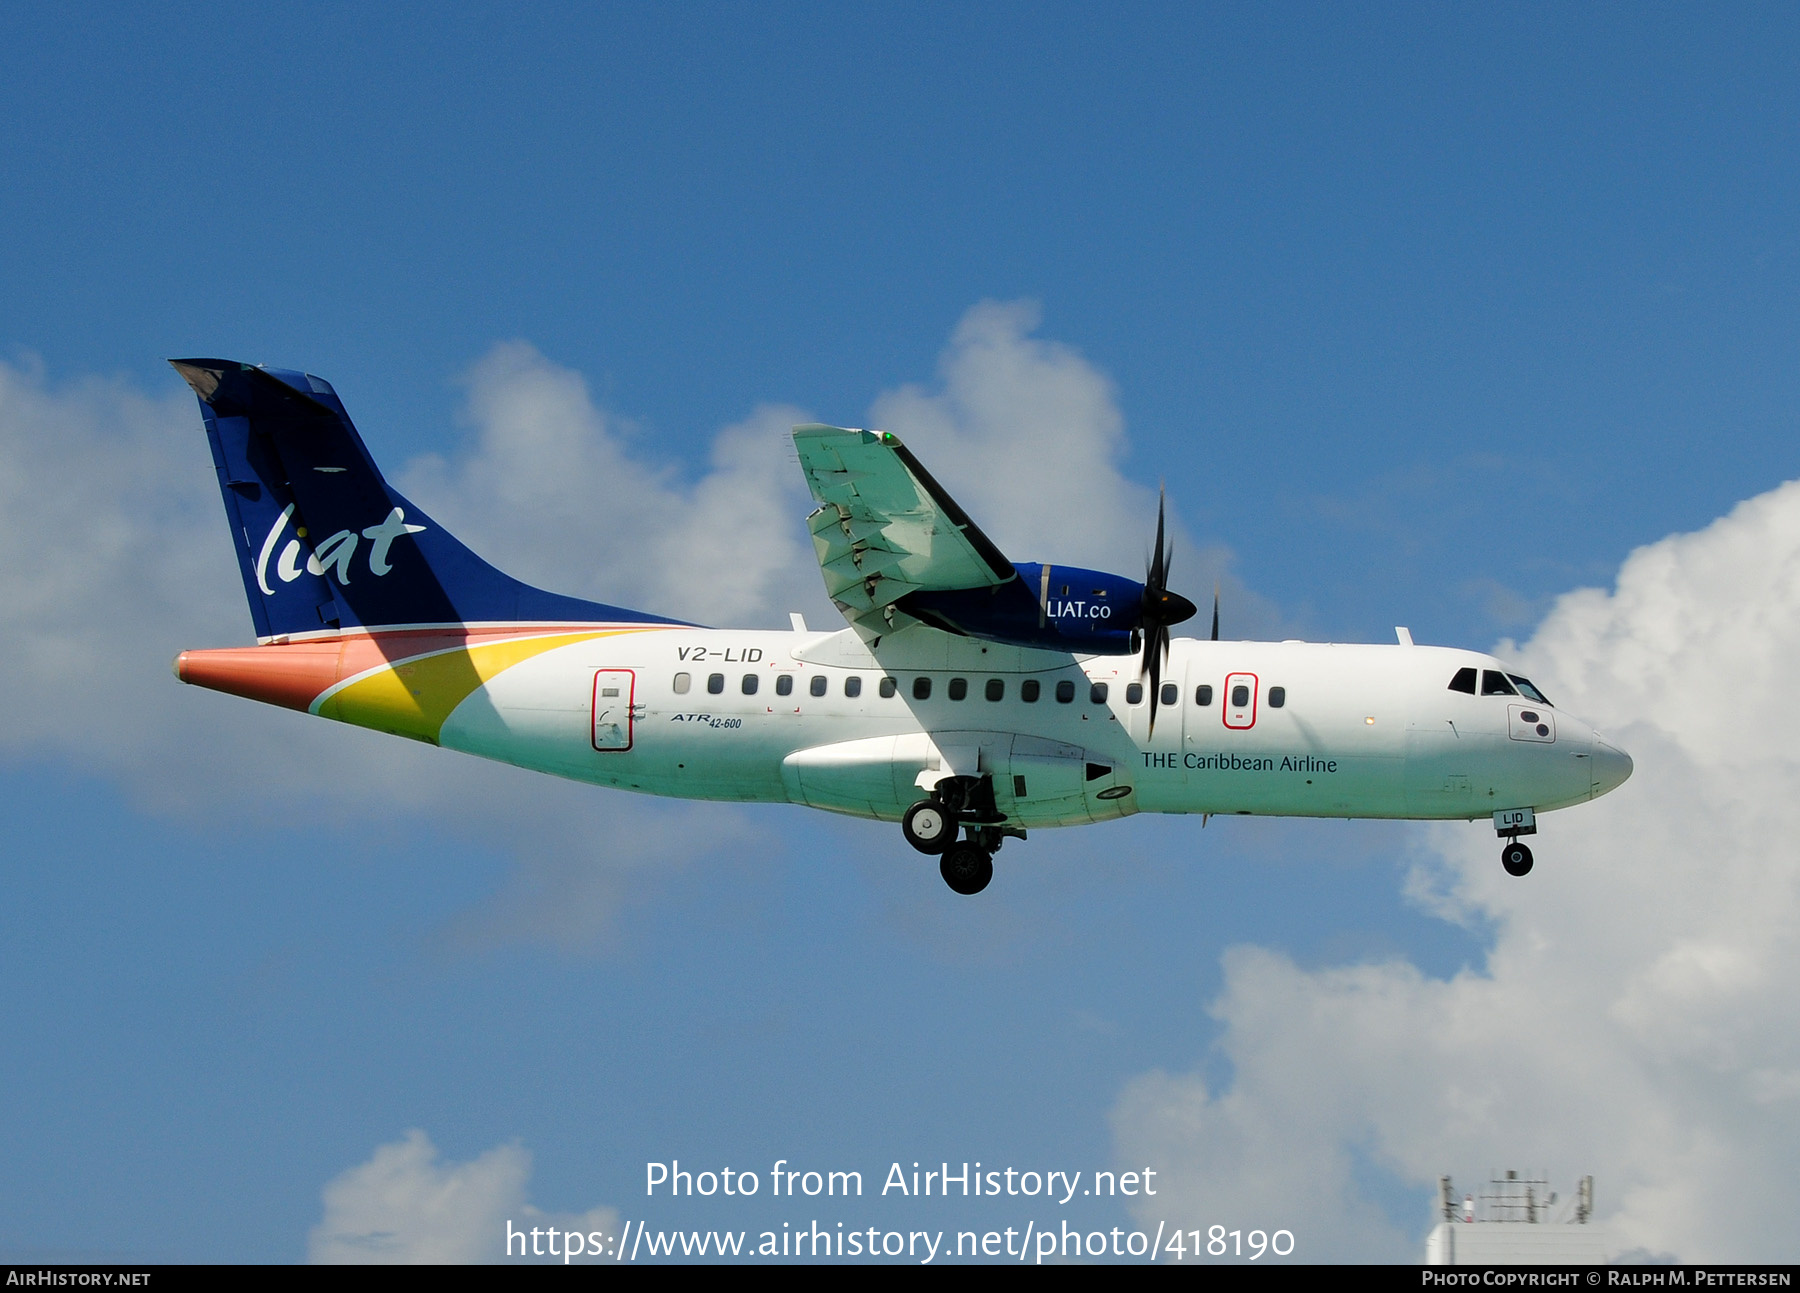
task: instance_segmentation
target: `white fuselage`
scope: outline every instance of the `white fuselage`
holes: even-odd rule
[[[1175,703],[1160,704],[1151,730],[1149,696],[1136,657],[1073,657],[914,629],[869,647],[850,629],[833,634],[660,628],[575,643],[527,659],[488,680],[450,713],[439,738],[446,747],[600,785],[690,799],[800,803],[859,816],[894,821],[944,775],[991,776],[997,808],[1017,828],[1075,825],[1139,812],[1457,819],[1524,807],[1540,811],[1586,801],[1623,781],[1630,762],[1580,720],[1518,695],[1474,695],[1448,688],[1459,669],[1501,671],[1500,662],[1477,653],[1434,647],[1174,640],[1162,675]]]

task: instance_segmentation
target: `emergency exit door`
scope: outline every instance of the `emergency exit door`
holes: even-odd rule
[[[635,682],[634,672],[630,670],[601,670],[596,672],[593,690],[592,719],[592,743],[595,750],[602,752],[619,752],[629,750],[632,744],[632,716]]]

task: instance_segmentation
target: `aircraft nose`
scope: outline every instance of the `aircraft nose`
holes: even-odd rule
[[[1592,797],[1598,797],[1615,789],[1626,781],[1632,774],[1634,767],[1633,761],[1628,754],[1596,735],[1594,742],[1592,760]]]

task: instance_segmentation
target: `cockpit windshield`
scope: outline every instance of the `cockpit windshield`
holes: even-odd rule
[[[1527,679],[1516,675],[1508,675],[1509,679],[1516,685],[1520,693],[1530,700],[1548,707],[1554,706],[1544,694]]]
[[[1505,674],[1492,670],[1482,670],[1481,696],[1512,695],[1517,694],[1516,690]]]

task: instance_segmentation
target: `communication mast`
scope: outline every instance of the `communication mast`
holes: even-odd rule
[[[1608,1259],[1609,1247],[1603,1227],[1593,1224],[1593,1176],[1581,1177],[1573,1203],[1558,1208],[1559,1196],[1550,1189],[1547,1173],[1525,1173],[1511,1170],[1493,1174],[1480,1194],[1465,1194],[1459,1202],[1450,1176],[1439,1177],[1438,1221],[1427,1239],[1426,1265],[1599,1264]]]

